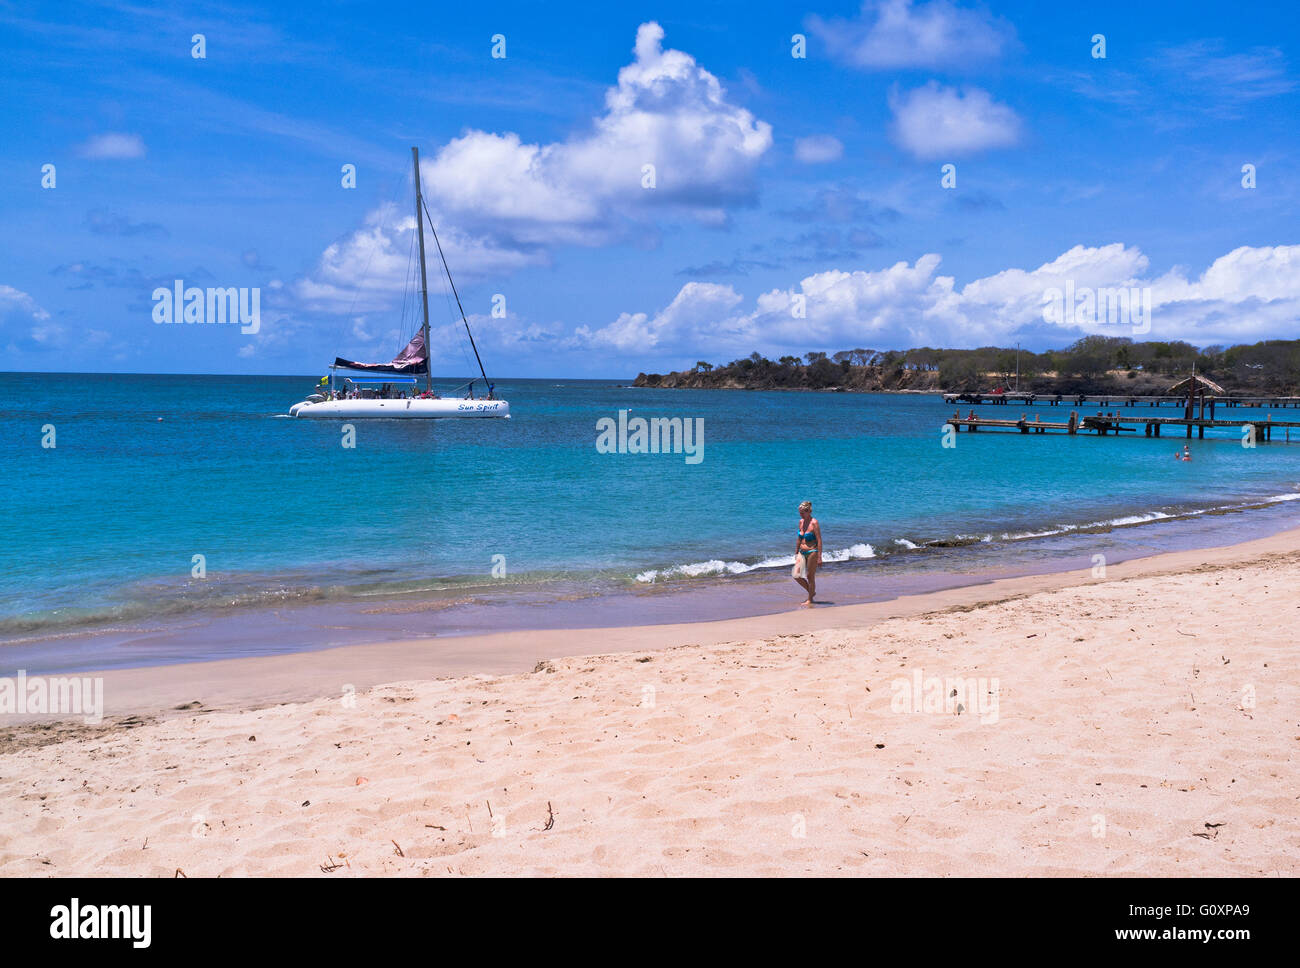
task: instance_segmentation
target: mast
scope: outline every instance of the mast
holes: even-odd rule
[[[425,249],[423,229],[423,212],[422,189],[420,176],[418,147],[412,147],[415,185],[416,212],[419,243],[421,280],[421,292],[423,312],[423,326],[424,348],[426,359],[426,392],[431,392],[431,352],[425,256]]]
[[[462,305],[442,249],[431,217],[429,217],[430,227],[451,289],[460,313],[484,382],[487,386],[490,394],[492,385],[488,379],[479,354]]]

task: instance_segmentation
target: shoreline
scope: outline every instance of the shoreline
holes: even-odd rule
[[[1251,563],[1258,559],[1300,552],[1300,527],[1243,542],[1140,556],[1106,566],[1106,578],[1095,578],[1090,567],[979,580],[957,586],[870,602],[771,612],[710,621],[576,628],[520,629],[482,634],[418,637],[279,654],[110,669],[90,669],[77,675],[104,678],[104,722],[121,717],[165,718],[186,713],[196,701],[203,712],[252,710],[278,704],[310,702],[349,689],[359,691],[400,681],[510,675],[528,672],[546,661],[670,649],[679,645],[712,646],[742,640],[806,634],[829,630],[862,630],[889,620],[996,605],[1039,593]],[[9,716],[7,747],[17,734],[62,720],[75,728],[81,723],[76,717]]]
[[[797,591],[785,577],[789,563],[770,556],[755,564],[722,560],[698,563],[712,570],[675,577],[672,569],[645,571],[653,580],[593,582],[580,575],[538,583],[486,584],[328,599],[318,598],[223,607],[205,607],[143,620],[123,619],[101,625],[11,636],[0,641],[0,674],[62,675],[325,652],[338,648],[460,638],[674,624],[700,624],[783,614]],[[1154,510],[1085,527],[1059,525],[1049,531],[965,537],[959,542],[930,541],[857,545],[825,563],[823,595],[831,606],[878,604],[1010,578],[1027,578],[1089,568],[1098,551],[1112,564],[1179,551],[1196,551],[1274,535],[1300,526],[1295,503],[1277,496],[1263,503],[1228,506],[1213,505],[1180,514]]]
[[[19,726],[0,733],[0,876],[513,876],[844,875],[871,876],[1291,876],[1297,872],[1300,672],[1289,621],[1300,576],[1300,528],[1209,551],[1171,553],[1109,567],[1105,579],[1084,572],[1011,579],[889,602],[721,622],[460,639],[457,653],[433,652],[434,640],[108,674],[105,694],[142,712],[98,725]]]

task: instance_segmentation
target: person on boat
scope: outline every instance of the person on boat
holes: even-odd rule
[[[821,562],[822,541],[819,522],[812,516],[812,503],[804,500],[799,507],[800,521],[798,526],[795,562],[791,575],[808,593],[807,599],[799,607],[813,607],[816,591],[815,573]]]
[[[489,382],[488,388],[487,400],[495,400],[494,391],[495,385]]]

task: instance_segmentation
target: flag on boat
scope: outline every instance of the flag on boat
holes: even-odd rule
[[[424,374],[428,368],[428,356],[425,345],[423,330],[419,330],[403,350],[389,363],[364,363],[347,360],[336,356],[335,366],[365,371],[400,374]]]

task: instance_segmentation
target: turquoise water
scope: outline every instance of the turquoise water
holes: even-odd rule
[[[1190,442],[1194,462],[1172,460],[1184,437],[1121,439],[1004,433],[960,434],[953,449],[942,447],[942,422],[951,411],[937,396],[641,390],[598,381],[500,380],[497,391],[512,404],[512,420],[356,421],[356,448],[344,448],[340,424],[281,416],[308,392],[315,378],[0,374],[0,509],[10,539],[0,546],[0,637],[28,639],[65,630],[218,610],[416,597],[456,602],[482,588],[517,590],[533,601],[679,587],[749,576],[782,576],[793,549],[798,502],[812,499],[833,570],[923,569],[939,554],[951,566],[967,549],[986,565],[998,550],[1073,536],[1076,554],[1116,527],[1195,519],[1210,511],[1257,505],[1287,511],[1300,483],[1300,447],[1277,443],[1244,450],[1237,430]],[[641,415],[703,419],[703,461],[688,465],[683,454],[609,454],[596,451],[597,421],[623,409]],[[1225,543],[1249,530],[1250,510],[1214,516]],[[1069,407],[1028,407],[1045,420],[1065,420]],[[988,417],[1016,417],[1025,407],[977,408]],[[41,447],[46,424],[55,426],[56,447]],[[194,555],[205,557],[206,576],[192,577]],[[1259,411],[1234,410],[1219,416],[1257,416]]]

